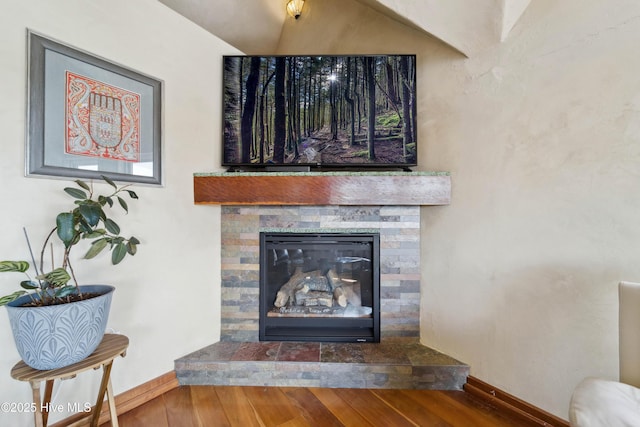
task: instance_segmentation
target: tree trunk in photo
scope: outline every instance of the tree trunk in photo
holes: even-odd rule
[[[316,107],[316,103],[317,93],[316,95],[317,87],[317,79],[314,77],[312,80],[312,87],[310,91],[310,95],[311,97],[310,102],[309,125],[309,136],[316,131],[316,111],[317,111]]]
[[[269,128],[266,122],[269,120],[267,112],[267,105],[269,101],[268,92],[269,84],[274,75],[274,72],[266,79],[266,71],[261,93],[259,107],[260,105],[258,123],[259,121],[259,162],[264,165],[268,139],[267,137]]]
[[[285,89],[286,92],[285,97],[285,103],[287,123],[286,130],[285,153],[291,153],[293,149],[295,137],[294,134],[294,123],[295,119],[294,114],[293,93],[295,85],[294,76],[293,78],[292,61],[290,60],[286,60],[286,68]]]
[[[306,97],[305,120],[305,136],[308,137],[311,135],[312,126],[313,104],[313,90],[311,74],[306,77]]]
[[[260,164],[264,163],[265,159],[265,106],[266,101],[264,93],[260,96],[258,120],[259,124],[259,151],[258,155]]]
[[[344,98],[348,105],[348,112],[349,114],[348,121],[350,129],[350,146],[356,146],[355,133],[355,108],[354,101],[351,95],[351,57],[348,57],[347,59],[346,84],[345,82]]]
[[[408,58],[404,55],[400,60],[400,67],[402,87],[402,91],[403,131],[403,154],[406,158],[408,154],[407,149],[407,145],[413,142],[413,138],[411,114],[411,106],[412,102],[411,97],[411,92],[409,86],[409,81]]]
[[[330,66],[329,87],[329,94],[330,116],[330,125],[332,140],[337,140],[338,136],[338,124],[337,99],[336,91],[337,87],[335,71],[336,67],[336,59],[332,57]]]
[[[375,81],[375,58],[371,57],[365,57],[365,65],[364,69],[365,73],[365,78],[367,86],[368,111],[367,112],[368,124],[367,137],[369,156],[368,155],[369,160],[375,160],[375,126],[376,122]]]
[[[298,73],[296,71],[296,67],[297,65],[294,59],[288,59],[288,77],[286,81],[287,89],[286,104],[288,112],[287,147],[287,152],[293,153],[293,157],[297,159],[299,157],[298,146],[300,138],[300,108],[299,97],[300,85]]]
[[[399,97],[397,91],[396,85],[396,81],[394,80],[394,76],[396,76],[395,68],[395,64],[390,61],[392,61],[391,57],[386,59],[385,68],[386,72],[387,88],[388,96],[391,102],[395,104],[399,104]]]
[[[362,96],[360,95],[364,93],[364,79],[360,79],[358,71],[359,71],[358,64],[359,61],[356,61],[354,65],[354,89],[356,101],[357,111],[357,134],[360,134],[362,131]],[[362,83],[358,84],[359,80]]]
[[[242,153],[242,163],[251,163],[251,149],[253,137],[253,125],[255,113],[256,101],[256,92],[259,81],[259,74],[261,61],[259,57],[253,57],[251,60],[250,70],[245,84],[246,90],[246,100],[242,116],[241,123]]]
[[[277,57],[275,61],[274,103],[275,114],[274,119],[274,145],[273,162],[279,164],[284,163],[284,151],[286,135],[286,120],[285,97],[285,82],[286,66],[284,57]]]
[[[231,144],[235,147],[239,142],[239,135],[240,103],[241,85],[238,83],[241,81],[239,60],[236,58],[226,58],[224,65],[225,70],[224,91],[225,100],[224,123],[224,138],[225,144]]]

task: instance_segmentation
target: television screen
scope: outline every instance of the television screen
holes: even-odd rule
[[[224,56],[223,134],[223,165],[234,169],[297,166],[341,168],[348,167],[353,169],[371,167],[406,168],[416,165],[417,154],[416,129],[416,55],[353,55],[325,56]]]

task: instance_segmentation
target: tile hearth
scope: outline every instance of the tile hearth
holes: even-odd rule
[[[180,385],[235,385],[258,386],[293,386],[339,388],[433,389],[444,390],[461,390],[469,373],[469,366],[441,353],[420,344],[416,339],[387,339],[380,343],[253,342],[221,341],[176,360],[175,367]]]

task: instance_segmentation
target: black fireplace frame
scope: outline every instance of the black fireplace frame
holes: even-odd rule
[[[309,232],[300,233],[278,232],[260,232],[260,266],[259,327],[259,341],[300,341],[323,342],[380,342],[380,233],[353,233],[349,232],[331,233]],[[323,318],[305,317],[295,317],[295,326],[291,325],[291,318],[269,317],[266,312],[273,307],[273,299],[268,293],[263,291],[267,283],[267,269],[261,267],[267,264],[267,243],[272,248],[279,245],[285,246],[298,243],[303,245],[312,244],[331,244],[342,245],[349,244],[355,241],[371,245],[372,296],[373,303],[371,317],[362,318],[358,317]],[[340,321],[340,326],[335,325]]]

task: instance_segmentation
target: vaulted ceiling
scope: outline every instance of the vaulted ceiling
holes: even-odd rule
[[[434,36],[466,56],[470,57],[490,45],[499,43],[507,38],[510,31],[532,0],[345,0],[358,2],[406,25]],[[158,0],[162,3],[238,49],[248,54],[261,54],[274,53],[277,49],[281,31],[286,19],[290,19],[285,10],[286,0]],[[322,0],[306,0],[305,7],[322,7]]]

